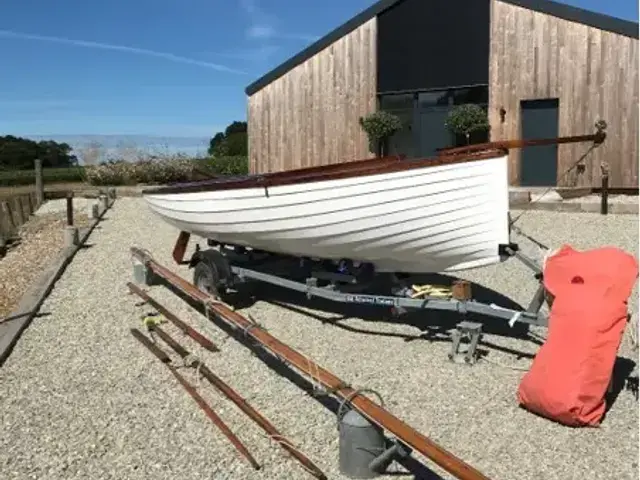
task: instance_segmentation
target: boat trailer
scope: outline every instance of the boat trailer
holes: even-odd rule
[[[262,282],[305,294],[309,300],[314,297],[338,303],[386,307],[395,318],[411,311],[426,310],[453,312],[462,318],[452,333],[452,344],[448,357],[453,362],[474,365],[478,358],[477,347],[482,337],[482,317],[504,320],[512,329],[516,323],[547,327],[549,318],[540,310],[545,301],[545,291],[542,281],[542,269],[535,261],[519,251],[517,244],[504,245],[501,249],[501,254],[518,260],[531,270],[539,285],[535,294],[526,309],[520,310],[479,302],[473,299],[470,282],[456,279],[451,286],[417,285],[409,286],[394,274],[381,274],[373,271],[373,267],[365,264],[356,267],[348,260],[341,261],[336,265],[324,260],[286,256],[207,240],[208,245],[213,248],[201,250],[198,244],[189,261],[184,259],[190,236],[189,232],[181,232],[174,247],[172,256],[175,262],[193,268],[193,283],[200,289],[219,299],[225,299],[227,291],[252,281]],[[378,294],[373,292],[381,290],[392,294]]]
[[[385,464],[394,459],[409,456],[414,449],[460,480],[489,480],[488,477],[410,426],[364,395],[366,390],[355,388],[319,365],[310,358],[279,340],[258,324],[247,318],[154,260],[149,253],[133,246],[131,252],[134,262],[134,275],[138,283],[142,282],[150,286],[162,281],[204,308],[207,313],[213,315],[238,332],[270,355],[308,377],[323,388],[326,395],[337,397],[341,402],[338,417],[345,406],[356,412],[381,431],[386,431],[395,437],[390,446],[376,457],[370,464]],[[150,347],[154,344],[147,341],[139,334],[135,334],[161,361],[171,367],[167,354]],[[242,450],[234,435],[228,435],[238,449]],[[219,428],[224,428],[220,420],[211,414]],[[186,350],[180,353],[187,355]]]

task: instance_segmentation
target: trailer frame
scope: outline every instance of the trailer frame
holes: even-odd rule
[[[482,335],[483,321],[468,321],[467,315],[503,320],[512,328],[517,323],[544,327],[548,327],[548,317],[540,310],[545,301],[545,291],[542,281],[542,270],[536,261],[519,251],[517,243],[501,246],[501,254],[508,258],[515,258],[530,269],[540,285],[526,309],[518,310],[480,302],[473,299],[470,283],[463,280],[454,281],[450,289],[450,295],[441,296],[425,295],[416,299],[413,291],[395,274],[377,273],[365,265],[354,268],[346,258],[335,264],[322,259],[290,256],[207,240],[208,249],[202,250],[198,245],[188,261],[183,261],[190,236],[188,232],[181,232],[174,248],[173,257],[177,264],[187,264],[193,271],[193,283],[200,289],[224,301],[227,290],[237,288],[252,281],[265,283],[304,294],[309,299],[315,297],[336,303],[378,306],[391,309],[391,314],[396,318],[410,311],[426,310],[454,312],[460,315],[461,319],[452,335],[452,349],[448,356],[451,361],[467,364],[474,364],[478,357],[477,347]],[[371,293],[374,288],[387,289],[391,294]],[[335,268],[325,268],[331,264]]]

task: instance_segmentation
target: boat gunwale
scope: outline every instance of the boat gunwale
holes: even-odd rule
[[[353,161],[340,164],[336,164],[263,174],[252,175],[239,179],[230,178],[226,180],[222,178],[190,184],[172,185],[143,190],[141,195],[153,195],[199,193],[213,191],[270,187],[336,180],[414,170],[421,168],[466,163],[499,158],[508,154],[506,149],[491,149],[481,152],[477,152],[405,160],[405,156],[394,156]]]

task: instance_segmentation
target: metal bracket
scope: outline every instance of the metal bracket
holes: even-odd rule
[[[468,321],[464,321],[456,324],[456,329],[452,333],[452,349],[448,356],[451,361],[455,363],[461,363],[469,365],[475,364],[478,358],[477,352],[477,348],[482,336],[482,324]],[[467,341],[463,345],[463,340]]]

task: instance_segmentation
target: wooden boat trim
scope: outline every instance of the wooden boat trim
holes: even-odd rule
[[[607,136],[603,131],[598,131],[597,133],[588,135],[573,136],[553,138],[526,140],[517,140],[497,141],[458,147],[453,147],[438,149],[437,152],[438,156],[445,156],[476,152],[493,149],[504,149],[508,150],[528,147],[533,146],[540,146],[556,144],[575,143],[592,141],[597,145],[601,144]]]
[[[221,183],[227,184],[231,183],[252,181],[262,177],[271,178],[277,178],[280,182],[293,177],[305,176],[308,178],[317,175],[323,175],[331,173],[345,172],[371,165],[382,166],[389,163],[400,162],[407,157],[404,155],[392,155],[394,156],[374,157],[341,163],[302,168],[284,171],[253,175],[225,176],[212,176],[207,180],[175,184],[143,190],[142,194],[161,193],[170,193],[166,190],[180,189],[183,192],[191,187],[207,187],[197,191],[218,190]]]
[[[329,166],[312,167],[308,169],[302,169],[249,176],[242,178],[234,177],[222,178],[209,181],[161,187],[142,191],[142,195],[196,193],[212,191],[228,190],[250,188],[263,188],[286,185],[344,179],[369,175],[392,173],[417,169],[427,167],[471,162],[499,157],[507,154],[507,150],[493,150],[476,153],[404,160],[399,157],[389,157],[336,164]],[[341,164],[345,167],[336,167]]]

